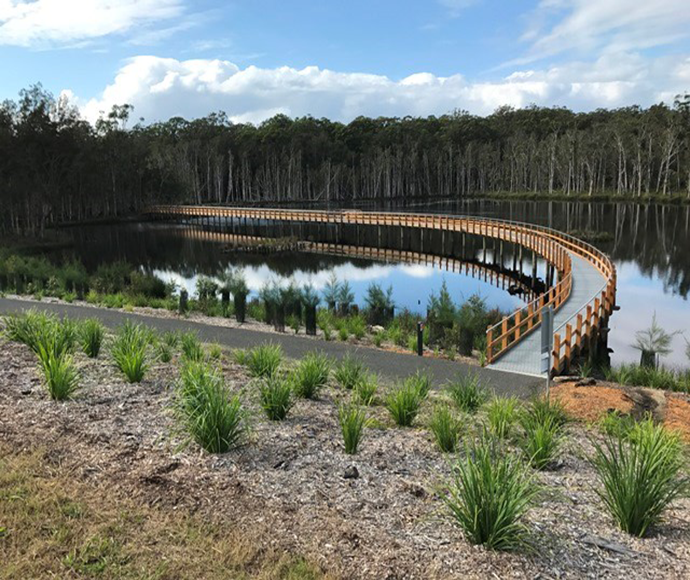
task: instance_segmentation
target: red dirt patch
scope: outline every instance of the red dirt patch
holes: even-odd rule
[[[690,443],[690,402],[686,400],[673,396],[667,395],[667,409],[664,424],[668,427],[679,431],[684,439]]]
[[[609,412],[615,410],[625,414],[630,413],[634,406],[633,402],[627,397],[622,389],[613,387],[595,386],[577,386],[573,383],[566,383],[552,387],[551,392],[564,406],[569,414],[576,419],[588,422],[593,422],[600,419]]]

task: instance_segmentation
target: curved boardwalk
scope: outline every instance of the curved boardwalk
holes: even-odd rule
[[[570,295],[554,316],[554,330],[557,331],[573,319],[581,309],[583,305],[588,303],[606,282],[606,279],[596,267],[586,260],[570,252],[572,267],[572,286]],[[489,368],[515,373],[537,376],[542,375],[541,368],[541,333],[537,331],[528,335],[504,354],[495,362],[491,364]]]
[[[381,227],[399,228],[402,236],[403,229],[413,229],[419,232],[421,251],[424,252],[424,232],[431,230],[478,235],[500,241],[500,260],[504,241],[533,252],[532,263],[536,263],[536,254],[547,262],[550,275],[557,271],[558,283],[524,307],[515,311],[487,330],[487,361],[497,370],[509,370],[529,375],[540,375],[540,336],[535,330],[540,326],[544,309],[553,308],[556,313],[554,333],[551,372],[558,373],[569,368],[579,355],[595,349],[605,335],[608,319],[615,308],[616,270],[608,256],[589,244],[561,232],[537,225],[492,219],[454,216],[349,210],[338,211],[265,209],[216,206],[155,206],[144,212],[154,218],[165,219],[193,218],[221,228],[224,219],[228,225],[247,220],[263,223],[306,222],[331,225],[339,229],[342,225],[375,226],[378,230],[378,247],[382,248]]]

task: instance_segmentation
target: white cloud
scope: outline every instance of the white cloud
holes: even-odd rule
[[[152,56],[139,56],[128,61],[99,97],[91,100],[82,107],[85,116],[92,121],[116,104],[134,104],[136,117],[143,117],[149,122],[167,119],[172,116],[197,117],[223,109],[234,122],[259,122],[278,113],[294,116],[310,115],[348,121],[360,115],[374,116],[437,115],[460,109],[486,115],[502,105],[521,107],[534,103],[541,105],[561,105],[580,110],[636,104],[647,105],[663,100],[672,101],[675,94],[687,90],[690,73],[690,56],[670,56],[651,59],[634,54],[622,54],[606,55],[593,62],[574,62],[540,70],[521,70],[492,82],[471,82],[460,75],[441,77],[428,73],[418,73],[397,81],[381,75],[336,72],[313,67],[298,69],[287,67],[269,69],[252,66],[241,68],[229,61],[200,59],[183,61]]]
[[[137,28],[181,15],[183,11],[182,0],[0,0],[0,45],[11,45],[28,47],[81,42],[114,34],[124,34]]]
[[[542,0],[536,10],[530,15],[528,28],[522,38],[533,43],[526,57],[512,62],[527,62],[572,50],[584,53],[611,53],[638,50],[670,44],[690,35],[690,8],[687,0],[656,0],[647,2],[639,0]],[[546,25],[555,18],[555,24]]]

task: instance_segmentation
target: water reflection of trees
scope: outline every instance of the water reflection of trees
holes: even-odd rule
[[[252,267],[266,266],[279,276],[289,277],[298,271],[313,274],[339,265],[350,264],[358,268],[365,269],[372,266],[372,260],[300,253],[281,253],[274,255],[243,253],[224,254],[217,243],[178,235],[174,226],[151,224],[132,224],[123,226],[82,227],[73,229],[74,247],[64,257],[76,254],[91,271],[100,264],[120,260],[143,266],[146,271],[161,270],[171,270],[188,279],[200,274],[215,276],[230,266]]]
[[[447,211],[535,223],[555,228],[561,231],[581,231],[585,230],[611,233],[612,240],[595,244],[617,261],[630,261],[636,263],[643,275],[652,278],[657,277],[662,281],[665,292],[682,295],[685,299],[690,291],[690,206],[680,206],[622,203],[542,202],[538,201],[514,202],[484,200],[464,203],[453,207],[434,207],[435,211]]]

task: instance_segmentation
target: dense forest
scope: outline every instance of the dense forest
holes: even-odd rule
[[[486,118],[459,111],[436,118],[358,118],[347,124],[308,117],[292,119],[279,114],[258,126],[231,123],[223,112],[190,121],[180,118],[152,124],[130,124],[133,108],[123,103],[92,125],[80,117],[77,107],[37,85],[21,92],[17,101],[5,101],[0,108],[0,232],[42,234],[45,228],[57,223],[122,216],[155,202],[220,203],[344,203],[444,199],[505,194],[535,194],[568,198],[614,196],[635,198],[690,199],[690,95],[678,96],[673,106],[660,105],[578,113],[562,108],[500,108]]]

